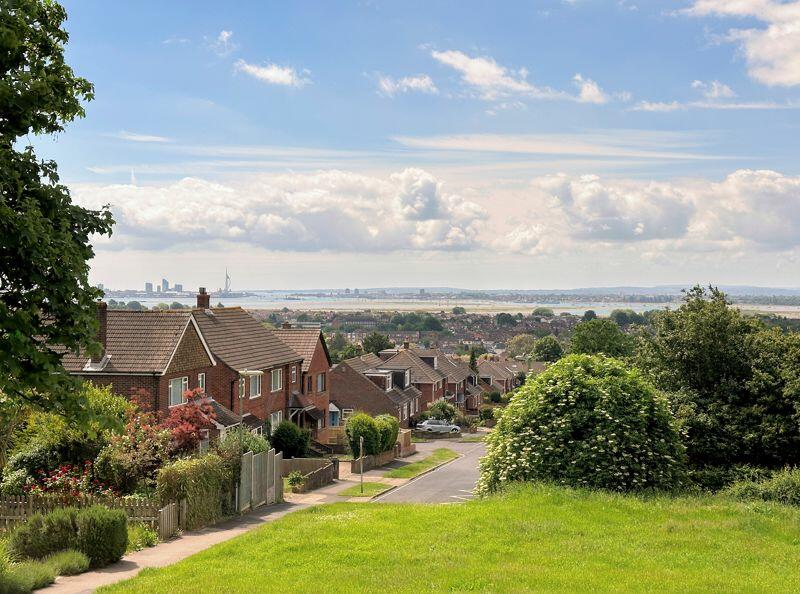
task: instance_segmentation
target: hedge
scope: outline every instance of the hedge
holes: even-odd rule
[[[381,438],[379,429],[374,419],[365,413],[357,413],[348,418],[346,425],[346,433],[350,447],[353,456],[357,457],[360,453],[360,438],[364,437],[364,446],[363,453],[366,455],[378,455],[381,451]]]
[[[79,510],[75,519],[77,530],[77,549],[85,554],[89,559],[92,567],[101,567],[117,561],[124,555],[127,547],[127,518],[125,512],[119,509],[109,509],[100,505],[95,505],[90,507]]]
[[[381,440],[381,451],[387,451],[394,448],[399,434],[399,423],[396,417],[386,414],[375,416],[375,422],[379,432]]]
[[[186,525],[188,529],[197,529],[217,522],[223,515],[224,504],[230,498],[231,474],[220,456],[211,453],[197,458],[180,459],[162,468],[159,472],[157,480],[156,493],[162,505],[186,499],[188,507]]]
[[[78,512],[77,508],[62,508],[53,510],[45,515],[41,514],[35,514],[29,518],[27,522],[20,525],[12,532],[8,542],[8,549],[12,556],[22,559],[41,559],[53,553],[66,549],[73,549],[77,547],[77,532],[76,517]]]

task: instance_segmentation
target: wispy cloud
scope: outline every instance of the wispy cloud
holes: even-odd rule
[[[219,57],[225,57],[230,55],[238,49],[238,45],[233,40],[233,32],[229,30],[223,30],[215,37],[210,39],[206,38],[206,46]]]
[[[696,80],[691,83],[691,88],[700,92],[703,96],[704,100],[659,102],[641,101],[629,109],[633,111],[658,112],[672,112],[690,109],[719,110],[777,110],[796,109],[800,108],[800,103],[791,101],[786,102],[733,100],[738,96],[728,85],[716,80],[709,82]]]
[[[242,72],[256,79],[269,84],[299,88],[312,83],[308,76],[309,72],[305,70],[299,73],[292,67],[288,66],[283,66],[273,63],[269,63],[262,65],[252,64],[247,62],[242,59],[238,59],[234,65],[235,71]]]
[[[399,93],[418,92],[429,94],[438,94],[438,89],[429,75],[425,74],[408,76],[397,79],[387,76],[381,75],[378,80],[378,88],[380,93],[386,96],[391,97]]]
[[[162,136],[129,132],[123,130],[113,135],[115,137],[126,141],[146,143],[167,143],[172,141],[170,138]]]

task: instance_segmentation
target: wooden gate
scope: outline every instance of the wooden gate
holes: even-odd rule
[[[252,507],[256,507],[265,503],[267,499],[266,494],[267,460],[269,456],[269,452],[264,452],[253,455],[252,488],[251,503]]]
[[[253,452],[248,452],[242,455],[241,462],[241,468],[238,498],[238,510],[240,513],[246,511],[251,508],[252,494],[253,462]]]

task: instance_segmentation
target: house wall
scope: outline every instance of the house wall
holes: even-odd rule
[[[330,365],[321,340],[318,340],[308,369],[304,376],[302,383],[303,388],[307,388],[307,382],[304,377],[312,377],[312,391],[306,389],[304,393],[312,404],[319,410],[323,412],[322,426],[318,428],[316,439],[324,444],[327,437],[328,415],[328,411],[330,399],[330,373]],[[325,374],[325,390],[317,392],[317,376],[321,374]]]
[[[439,389],[434,389],[434,384],[430,383],[422,384],[412,384],[421,391],[420,404],[420,410],[427,410],[428,405],[439,399],[443,398],[445,394],[445,388],[446,382],[442,381]]]

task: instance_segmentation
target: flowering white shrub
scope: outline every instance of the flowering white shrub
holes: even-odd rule
[[[681,483],[685,470],[684,449],[665,400],[639,372],[617,359],[590,355],[571,355],[554,364],[540,375],[520,388],[503,412],[494,431],[487,438],[487,456],[482,459],[478,493],[487,494],[512,481],[546,481],[577,487],[603,488],[621,491],[634,491],[646,489],[673,489]]]

